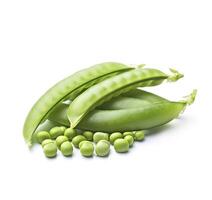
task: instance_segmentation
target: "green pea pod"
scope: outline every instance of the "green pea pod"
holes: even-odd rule
[[[114,97],[138,87],[152,86],[161,84],[164,80],[168,79],[170,81],[175,81],[184,76],[175,70],[170,71],[174,74],[170,76],[156,69],[139,69],[139,68],[118,75],[107,79],[91,87],[81,94],[76,98],[74,100],[70,105],[67,112],[68,117],[72,128],[75,128],[80,121],[85,117],[87,113],[103,103]]]
[[[109,63],[102,63],[78,72],[72,75],[61,81],[54,86],[45,93],[34,105],[26,118],[23,130],[23,135],[28,145],[31,146],[33,142],[33,135],[40,124],[45,120],[52,109],[65,99],[68,98],[74,99],[79,93],[93,85],[107,78],[119,73],[132,69],[131,67],[118,63],[107,62]]]
[[[176,102],[168,101],[164,101],[153,103],[134,109],[109,110],[96,110],[92,111],[78,124],[77,128],[84,130],[96,131],[109,132],[107,133],[119,131],[123,132],[126,131],[142,130],[149,129],[155,127],[160,126],[167,123],[177,117],[186,107],[188,105],[192,104],[195,98],[196,94],[196,90],[194,90],[192,94],[188,96],[187,100]]]
[[[140,108],[147,105],[163,101],[164,102],[169,102],[168,100],[152,93],[143,90],[137,89],[130,91],[121,95],[122,96],[115,97],[103,104],[98,107],[97,106],[97,110],[114,110],[127,109]],[[65,103],[61,103],[52,111],[48,117],[49,120],[56,122],[62,125],[69,126],[70,126],[70,123],[67,116],[67,110],[69,106],[69,104]]]

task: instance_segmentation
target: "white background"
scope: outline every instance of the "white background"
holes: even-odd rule
[[[211,96],[212,36],[211,24],[212,14],[212,7],[209,0],[145,0],[96,0],[58,1],[52,0],[20,1],[0,0],[0,7],[0,114],[1,126],[0,133],[1,137],[0,148],[0,199],[75,199],[143,199],[147,200],[160,199],[164,200],[195,199],[212,200],[212,171],[211,154],[212,150],[211,115]],[[185,78],[176,83],[159,86],[150,90],[172,99],[178,99],[191,92],[193,88],[198,88],[198,95],[195,103],[185,111],[182,117],[159,130],[153,131],[144,142],[135,144],[128,154],[120,155],[112,151],[110,156],[104,159],[95,157],[91,159],[82,158],[75,149],[73,158],[65,158],[59,154],[56,159],[50,160],[45,158],[40,147],[36,147],[30,152],[23,141],[22,132],[23,123],[28,111],[41,94],[58,81],[78,70],[103,61],[115,61],[130,64],[138,64],[145,63],[155,67],[161,67],[166,71],[170,67],[174,67],[181,71],[185,74]]]

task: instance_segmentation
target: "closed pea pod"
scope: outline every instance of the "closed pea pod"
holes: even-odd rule
[[[75,99],[70,105],[67,112],[68,118],[71,124],[72,128],[76,127],[80,121],[84,118],[87,113],[92,110],[99,105],[113,97],[117,96],[128,91],[137,87],[151,86],[160,84],[166,79],[175,81],[183,76],[176,72],[172,77],[158,70],[154,69],[136,69],[118,75],[114,77],[109,78],[91,87],[84,92]]]
[[[118,63],[108,62],[110,63],[105,63],[99,64],[84,70],[78,72],[72,75],[61,81],[54,86],[45,93],[35,104],[30,111],[25,121],[23,132],[23,135],[28,145],[31,146],[33,142],[33,136],[35,132],[38,127],[47,117],[53,108],[66,98],[73,98],[85,89],[98,82],[115,74],[123,72],[131,69],[131,67]]]

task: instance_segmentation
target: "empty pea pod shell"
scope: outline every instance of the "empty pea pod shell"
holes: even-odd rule
[[[73,101],[70,105],[67,112],[68,118],[70,122],[72,128],[76,127],[81,120],[85,117],[87,113],[103,103],[114,97],[138,87],[152,86],[161,84],[166,78],[171,81],[175,81],[183,76],[175,70],[170,70],[173,74],[170,76],[157,69],[149,69],[151,68],[143,69],[138,68],[118,75],[107,79],[91,87],[85,91],[76,98]]]
[[[107,62],[109,63],[98,64],[94,66],[78,72],[72,75],[61,81],[54,86],[45,93],[35,104],[30,111],[25,121],[23,131],[23,135],[26,142],[30,147],[34,141],[33,135],[40,124],[45,120],[52,109],[56,106],[62,101],[67,98],[71,98],[71,99],[75,98],[78,94],[92,85],[109,77],[122,72],[132,69],[132,68],[123,64],[119,63]]]

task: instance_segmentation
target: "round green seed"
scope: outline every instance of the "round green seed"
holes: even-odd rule
[[[54,143],[54,141],[50,139],[46,139],[42,142],[41,146],[42,145],[43,148],[46,144],[53,143]]]
[[[83,156],[88,157],[89,157],[93,156],[94,148],[94,147],[93,143],[89,141],[86,141],[81,144],[83,145],[80,145],[80,152]]]
[[[129,144],[127,140],[123,139],[117,139],[116,141],[115,139],[114,145],[115,151],[119,153],[121,153],[128,152],[129,148]]]
[[[71,142],[67,141],[63,142],[60,148],[61,152],[64,156],[71,156],[73,153],[73,147]]]
[[[93,132],[89,131],[85,131],[84,133],[83,131],[83,136],[87,138],[86,139],[89,141],[92,141],[93,139]]]
[[[49,132],[52,139],[55,139],[59,136],[64,134],[64,127],[54,127],[49,131],[51,132]]]
[[[81,142],[86,140],[86,138],[82,135],[78,135],[76,136],[72,139],[72,141],[73,145],[77,148],[79,148],[80,141]]]
[[[67,128],[64,133],[65,136],[70,140],[72,140],[76,135],[77,137],[77,131],[75,129],[71,128]]]
[[[130,148],[132,146],[134,142],[134,138],[130,135],[127,135],[123,138],[128,141]]]
[[[116,132],[111,134],[109,140],[110,138],[110,143],[113,144],[114,144],[114,142],[116,139],[123,138],[123,136],[120,132]]]
[[[56,139],[56,144],[59,149],[60,149],[60,148],[62,144],[63,143],[69,140],[68,139],[67,137],[62,135],[63,136],[58,136]]]
[[[109,135],[106,133],[100,132],[96,132],[93,136],[93,141],[96,143],[101,140],[107,140],[108,142],[109,138]]]
[[[136,131],[135,134],[135,140],[140,141],[144,140],[145,136],[145,135],[144,131]]]
[[[51,158],[56,156],[57,152],[57,147],[55,143],[48,143],[50,144],[46,144],[43,148],[43,151],[46,157]]]
[[[46,139],[50,139],[50,134],[46,131],[41,131],[37,133],[36,138],[39,143],[41,143]]]
[[[126,131],[128,132],[124,132],[123,135],[124,137],[128,135],[131,135],[134,139],[135,137],[135,133],[134,132]]]
[[[108,155],[110,151],[110,143],[108,141],[104,140],[100,140],[96,145],[95,150],[97,156],[104,157]]]

